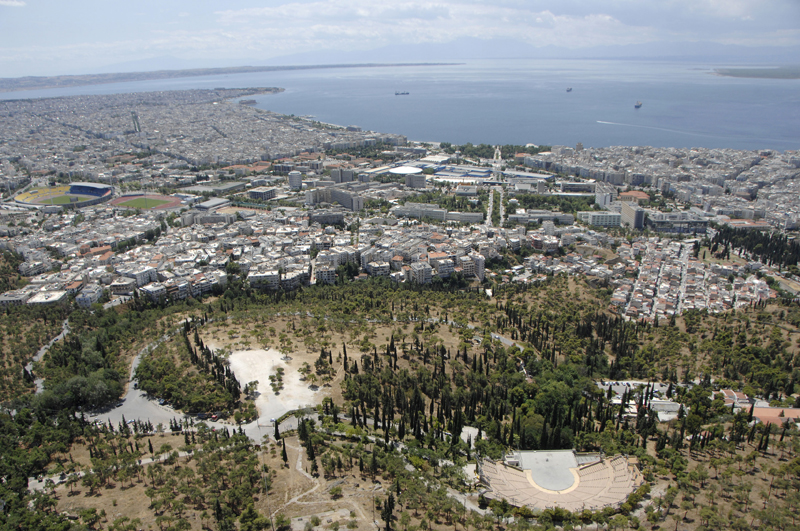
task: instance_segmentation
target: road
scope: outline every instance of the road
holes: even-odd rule
[[[32,373],[33,367],[33,363],[40,361],[44,355],[54,343],[64,338],[68,334],[70,330],[67,318],[62,322],[62,331],[45,345],[39,349],[30,362],[24,368],[30,373]],[[43,379],[39,378],[35,379],[36,391],[37,395],[43,391]]]
[[[485,226],[489,227],[493,227],[492,221],[493,203],[494,199],[494,195],[492,190],[490,186],[489,195],[489,200],[487,208],[487,212],[485,222]]]
[[[105,303],[103,306],[104,309],[109,309],[120,304],[126,303],[132,299],[132,297],[127,295],[120,295],[120,296],[110,301]]]

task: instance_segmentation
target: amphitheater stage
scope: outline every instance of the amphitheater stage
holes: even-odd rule
[[[563,491],[568,489],[576,483],[576,474],[573,473],[573,469],[577,470],[578,463],[573,450],[561,450],[559,451],[541,451],[519,452],[513,455],[518,458],[520,468],[531,471],[531,479],[541,488],[552,491]]]
[[[620,505],[643,482],[640,473],[623,455],[605,458],[598,454],[578,454],[572,450],[553,450],[549,451],[518,451],[506,456],[504,462],[496,462],[490,459],[483,459],[479,467],[479,475],[482,483],[489,487],[490,491],[485,494],[490,499],[504,499],[516,507],[525,506],[535,510],[560,507],[573,512],[585,509],[595,510]]]

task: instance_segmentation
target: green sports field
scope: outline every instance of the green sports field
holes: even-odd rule
[[[79,196],[71,196],[64,195],[60,196],[56,196],[51,199],[42,199],[38,202],[41,204],[57,204],[55,205],[69,204],[72,198],[78,198],[78,201],[85,201],[89,197]]]
[[[147,208],[148,209],[152,208],[157,207],[164,204],[171,203],[168,201],[151,198],[146,199],[142,197],[138,197],[129,201],[117,203],[121,206],[132,208],[143,209]]]

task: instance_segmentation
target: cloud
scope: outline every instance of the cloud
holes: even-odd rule
[[[447,43],[469,37],[481,40],[517,41],[537,47],[551,46],[572,48],[669,42],[710,42],[751,45],[800,45],[800,0],[560,0],[556,4],[551,0],[258,0],[229,0],[221,10],[210,2],[202,2],[190,11],[187,0],[174,4],[160,0],[141,0],[134,11],[101,10],[91,20],[71,11],[45,16],[29,9],[5,10],[9,31],[0,35],[0,70],[7,74],[34,69],[77,69],[164,55],[223,64],[239,64],[242,60],[263,61],[285,55],[320,51],[343,52],[369,50],[390,46]],[[25,0],[0,0],[0,6],[25,6]],[[97,30],[114,27],[113,32]]]
[[[590,46],[598,44],[626,44],[644,42],[657,38],[657,30],[648,26],[625,25],[614,16],[601,12],[580,15],[558,14],[546,9],[534,10],[524,3],[509,1],[491,4],[473,1],[443,0],[436,2],[407,1],[379,2],[372,0],[313,0],[307,3],[293,0],[277,6],[217,11],[221,27],[236,28],[240,37],[256,46],[258,42],[280,47],[290,44],[301,50],[308,50],[317,45],[345,50],[380,46],[392,43],[412,44],[430,42],[446,42],[463,37],[516,39],[537,46],[551,45],[573,47]]]

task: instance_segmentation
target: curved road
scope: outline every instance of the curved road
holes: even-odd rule
[[[65,319],[62,324],[62,331],[45,345],[41,347],[28,364],[26,364],[25,369],[30,373],[32,373],[33,367],[33,363],[40,361],[44,355],[54,343],[64,338],[70,332],[68,321],[68,319]],[[43,379],[37,378],[35,381],[37,394],[43,392]]]

